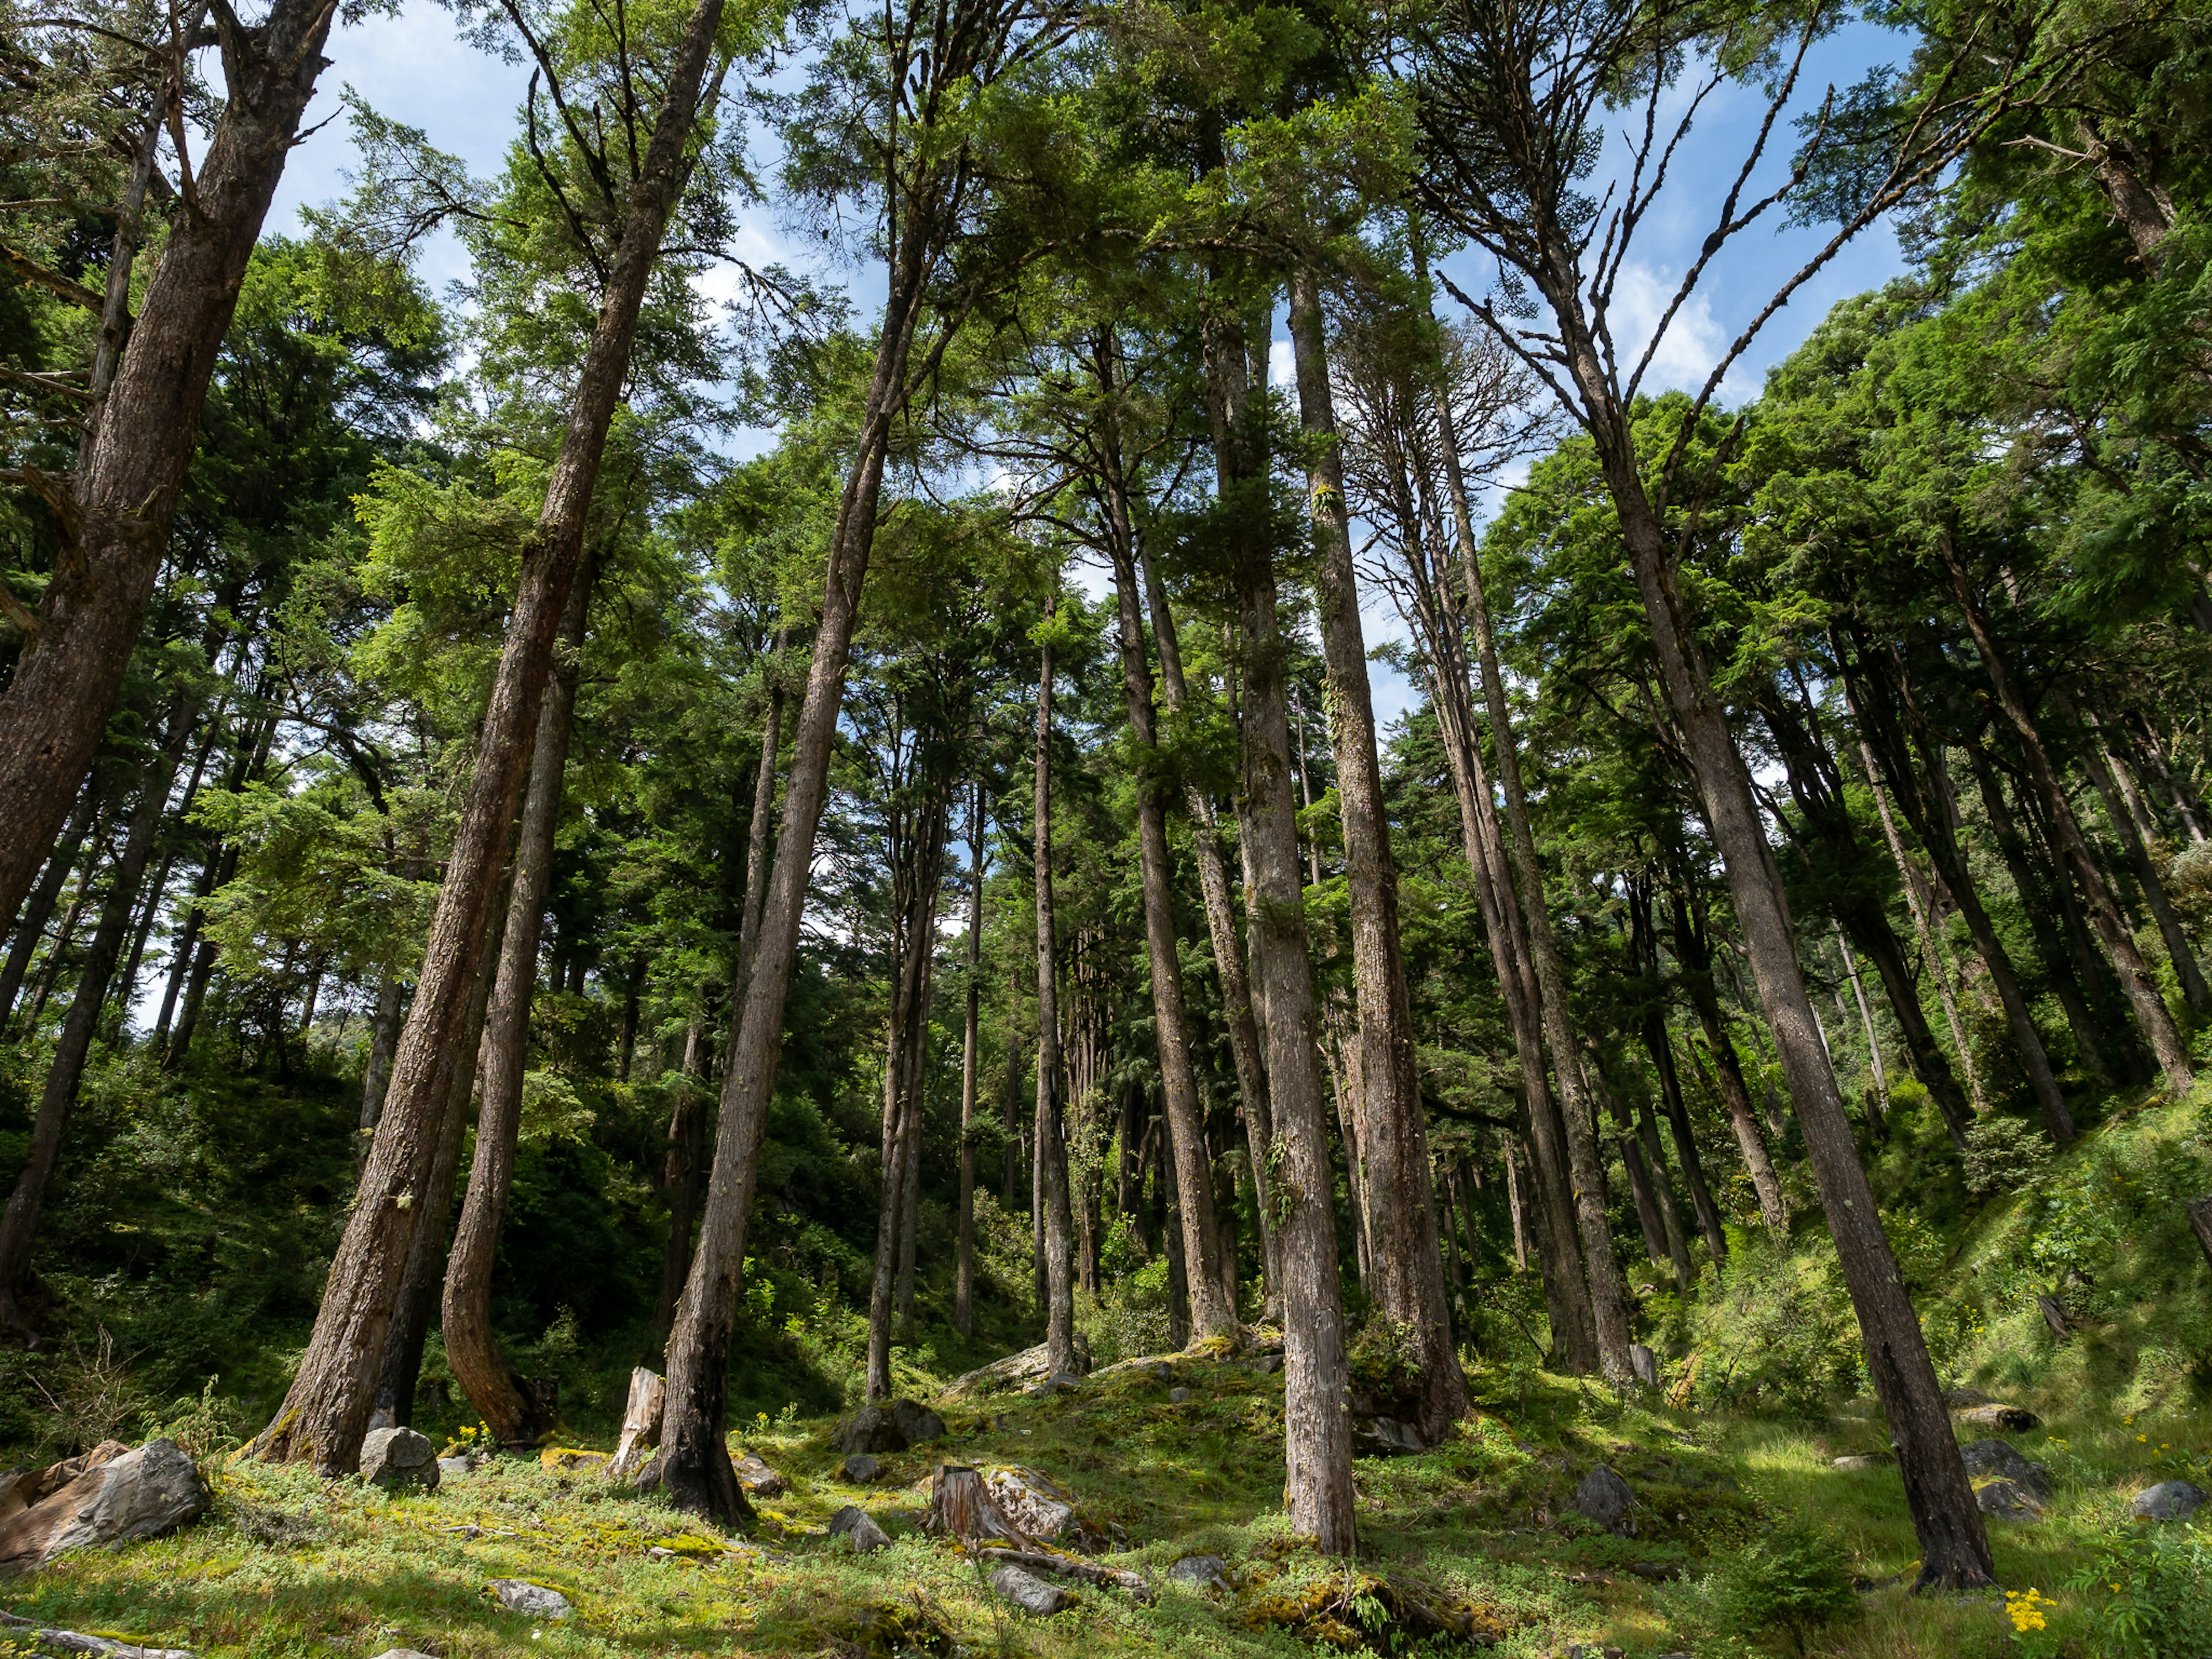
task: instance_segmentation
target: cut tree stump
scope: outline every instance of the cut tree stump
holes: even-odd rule
[[[616,1453],[605,1469],[609,1479],[624,1483],[635,1480],[658,1444],[665,1401],[665,1382],[661,1376],[641,1366],[632,1371],[627,1403]]]

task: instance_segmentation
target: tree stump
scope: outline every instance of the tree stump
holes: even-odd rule
[[[626,1407],[617,1449],[606,1472],[609,1479],[625,1483],[634,1479],[648,1460],[650,1453],[658,1445],[665,1401],[665,1384],[661,1376],[641,1366],[633,1370]]]
[[[999,1504],[980,1469],[967,1466],[941,1464],[933,1478],[931,1507],[924,1529],[970,1546],[998,1540],[1027,1549],[1037,1549],[1039,1545],[1009,1518]]]

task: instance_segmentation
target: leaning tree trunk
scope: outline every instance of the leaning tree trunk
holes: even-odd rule
[[[1273,1210],[1271,1200],[1273,1129],[1265,1063],[1243,945],[1235,919],[1230,880],[1214,803],[1201,782],[1187,775],[1183,784],[1185,803],[1192,822],[1191,847],[1198,870],[1210,944],[1221,988],[1222,1017],[1231,1048],[1255,1187],[1268,1306],[1279,1315]],[[1155,561],[1144,560],[1141,572],[1169,708],[1180,716],[1188,706],[1188,688],[1182,669],[1176,626]]]
[[[1922,1551],[1920,1588],[1991,1584],[1995,1573],[1981,1513],[1968,1481],[1921,1328],[1886,1237],[1805,988],[1784,889],[1749,781],[1687,614],[1663,525],[1647,495],[1627,417],[1583,319],[1571,264],[1554,252],[1551,307],[1564,331],[1571,371],[1593,423],[1597,455],[1620,520],[1661,674],[1729,884],[1762,1006],[1765,1010],[1860,1328],[1868,1371],[1889,1425],[1905,1495]]]
[[[1127,709],[1137,750],[1140,879],[1158,1052],[1170,1156],[1175,1159],[1186,1266],[1189,1275],[1194,1335],[1200,1340],[1236,1330],[1236,1303],[1224,1287],[1200,1106],[1188,1050],[1182,978],[1171,905],[1171,869],[1165,828],[1166,788],[1158,749],[1154,689],[1142,634],[1133,544],[1117,434],[1109,425],[1103,446],[1109,513],[1109,543],[1116,586],[1120,649]],[[1109,335],[1098,356],[1109,397],[1115,395],[1116,348]]]
[[[337,8],[323,0],[276,0],[265,20],[249,30],[222,10],[222,47],[228,94],[222,115],[167,237],[101,407],[97,431],[69,491],[40,474],[64,545],[0,706],[0,916],[14,917],[69,814],[124,679],[166,551],[180,491],[196,453],[196,435],[210,380],[272,197],[325,60],[320,54]]]
[[[1245,845],[1255,977],[1263,1024],[1278,1177],[1273,1197],[1285,1342],[1286,1501],[1291,1528],[1329,1555],[1351,1555],[1357,1547],[1346,1389],[1348,1383],[1325,1091],[1318,1054],[1319,1021],[1309,957],[1291,787],[1284,636],[1279,623],[1272,550],[1260,536],[1245,536],[1234,550],[1232,575],[1240,640]],[[1208,325],[1206,358],[1224,500],[1250,510],[1253,523],[1264,522],[1255,498],[1264,495],[1265,474],[1241,332],[1215,319]]]
[[[1056,994],[1054,918],[1051,867],[1050,769],[1054,653],[1049,640],[1042,646],[1034,763],[1033,822],[1038,1021],[1035,1129],[1037,1170],[1042,1177],[1042,1268],[1046,1296],[1048,1375],[1074,1371],[1072,1213],[1062,1118],[1060,1046]]]
[[[558,629],[576,574],[595,484],[612,416],[622,397],[639,314],[669,216],[691,173],[692,138],[721,19],[724,0],[697,0],[671,67],[647,153],[625,215],[604,300],[583,362],[538,524],[525,546],[517,597],[477,748],[476,767],[426,946],[422,972],[397,1058],[384,1117],[300,1370],[282,1407],[254,1444],[254,1455],[276,1461],[311,1461],[327,1475],[350,1473],[356,1465],[380,1355],[431,1182],[443,1109],[475,1053],[465,1048],[467,1020]]]
[[[2052,764],[2032,713],[1993,638],[1985,613],[1947,538],[1942,548],[1953,587],[1999,704],[2016,731],[2030,776],[2053,828],[2060,853],[2079,884],[2089,909],[2091,921],[2135,1013],[2138,1026],[2155,1056],[2169,1091],[2179,1097],[2194,1085],[2195,1075],[2188,1049],[2149,969],[2124,921],[2104,873],[2095,860]],[[2071,1118],[2054,1121],[2045,1115],[2053,1139],[2063,1145],[2073,1137]]]
[[[31,961],[90,830],[103,795],[96,779],[88,781],[79,793],[76,805],[20,917],[4,968],[0,969],[0,1034],[3,1036]]]
[[[811,663],[796,724],[775,852],[750,974],[737,1006],[722,1087],[712,1172],[696,1252],[668,1345],[668,1401],[659,1453],[647,1473],[665,1488],[678,1508],[732,1522],[751,1516],[723,1439],[728,1360],[744,1250],[793,973],[861,590],[872,549],[890,428],[900,404],[932,247],[925,216],[914,212],[902,228],[861,428],[833,532]]]
[[[12,1293],[27,1270],[45,1195],[59,1154],[69,1112],[76,1097],[105,998],[134,913],[137,893],[201,701],[196,690],[179,693],[172,704],[166,740],[142,774],[141,793],[131,818],[122,851],[114,862],[90,947],[81,967],[33,1125],[27,1155],[0,1218],[0,1328],[21,1336],[27,1334]]]
[[[1418,1427],[1432,1444],[1468,1410],[1468,1395],[1453,1344],[1399,920],[1399,890],[1382,777],[1318,285],[1311,268],[1299,267],[1290,280],[1290,320],[1301,417],[1310,450],[1307,469],[1309,502],[1318,551],[1317,609],[1328,684],[1352,950],[1362,1087],[1359,1103],[1371,1274],[1368,1288],[1383,1314],[1413,1334],[1421,1384]],[[1623,1376],[1626,1375],[1626,1322],[1619,1328]]]
[[[444,1278],[441,1322],[449,1365],[481,1420],[503,1446],[532,1444],[553,1427],[553,1402],[509,1363],[491,1327],[491,1285],[518,1148],[531,1010],[538,975],[543,920],[548,896],[592,582],[588,560],[572,589],[562,623],[561,646],[535,733],[509,903],[480,1051],[480,1101],[470,1180]]]
[[[1765,1226],[1778,1236],[1786,1236],[1790,1221],[1786,1201],[1753,1107],[1738,1055],[1729,1036],[1712,979],[1712,960],[1705,927],[1702,904],[1695,918],[1680,888],[1670,888],[1669,896],[1677,958],[1683,969],[1682,979],[1714,1057],[1714,1092],[1729,1121],[1753,1185]]]

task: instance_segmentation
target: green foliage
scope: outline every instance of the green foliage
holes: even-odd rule
[[[1791,1653],[1803,1653],[1808,1639],[1827,1627],[1860,1617],[1859,1598],[1832,1539],[1808,1528],[1784,1526],[1752,1541],[1707,1579],[1705,1588],[1723,1622],[1741,1635],[1768,1639],[1780,1638]]]
[[[1695,1383],[1699,1399],[1718,1405],[1755,1406],[1811,1415],[1856,1389],[1862,1374],[1858,1330],[1831,1241],[1825,1235],[1809,1236],[1794,1246],[1747,1231],[1719,1268],[1711,1273],[1690,1316],[1697,1343],[1707,1352]]]
[[[2192,1524],[2154,1526],[2127,1525],[2094,1540],[2084,1561],[2068,1583],[2069,1588],[2086,1595],[2098,1654],[2114,1659],[2189,1659],[2212,1648],[2212,1548]]]
[[[2047,1135],[2039,1128],[2017,1118],[1992,1114],[1978,1118],[1968,1129],[1963,1160],[1966,1188],[1975,1198],[1984,1199],[2027,1188],[2050,1163],[2053,1151]]]

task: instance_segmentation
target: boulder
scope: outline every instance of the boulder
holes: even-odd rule
[[[2156,1522],[2189,1521],[2206,1501],[2206,1492],[2187,1480],[2170,1480],[2155,1485],[2139,1494],[2130,1505],[2132,1518]]]
[[[1169,1566],[1166,1576],[1170,1580],[1186,1584],[1197,1590],[1229,1590],[1233,1588],[1228,1577],[1225,1560],[1218,1555],[1199,1554],[1182,1557]]]
[[[882,1474],[882,1465],[877,1458],[866,1453],[857,1453],[847,1457],[839,1467],[836,1477],[850,1484],[872,1484]]]
[[[539,1461],[542,1468],[556,1472],[571,1472],[581,1470],[606,1470],[613,1462],[611,1454],[595,1450],[573,1448],[549,1447],[540,1451]]]
[[[395,1648],[375,1656],[375,1659],[430,1659],[432,1657],[412,1649]]]
[[[48,1497],[89,1469],[98,1468],[125,1455],[130,1449],[120,1442],[106,1441],[78,1455],[46,1466],[21,1466],[0,1474],[0,1523]]]
[[[1603,1464],[1595,1467],[1577,1487],[1573,1498],[1574,1506],[1581,1514],[1620,1536],[1632,1536],[1635,1530],[1632,1515],[1636,1501],[1632,1487],[1616,1473]]]
[[[1832,1467],[1839,1471],[1859,1472],[1880,1469],[1888,1466],[1894,1461],[1889,1454],[1875,1453],[1842,1455],[1832,1459]]]
[[[1048,1398],[1076,1390],[1083,1380],[1073,1373],[1059,1372],[1051,1375],[1027,1391],[1034,1397]]]
[[[833,1538],[846,1538],[855,1553],[869,1553],[888,1547],[891,1541],[877,1522],[865,1511],[853,1504],[840,1509],[830,1519],[828,1530]]]
[[[891,1419],[903,1437],[906,1446],[909,1447],[942,1437],[945,1432],[945,1422],[940,1415],[911,1401],[902,1399],[892,1401],[889,1408]]]
[[[1170,1403],[1178,1404],[1186,1403],[1193,1398],[1193,1390],[1186,1386],[1178,1386],[1170,1389],[1168,1392],[1168,1399]]]
[[[1991,1517],[2013,1522],[2027,1522],[2040,1518],[2042,1507],[2023,1485],[2008,1479],[1992,1480],[1976,1488],[1977,1504],[1984,1514]]]
[[[1038,1577],[1012,1564],[1001,1565],[990,1574],[990,1583],[996,1592],[1023,1612],[1036,1617],[1050,1617],[1074,1605],[1077,1598],[1062,1588]]]
[[[1658,1357],[1650,1347],[1643,1344],[1631,1344],[1629,1350],[1632,1370],[1639,1382],[1646,1387],[1656,1389],[1661,1385],[1661,1375]]]
[[[1985,1401],[1954,1410],[1954,1414],[1962,1424],[2016,1433],[2030,1431],[2040,1426],[2040,1420],[2035,1414],[2022,1408],[1992,1401]]]
[[[1284,1363],[1283,1356],[1279,1353],[1263,1353],[1251,1361],[1251,1369],[1256,1374],[1263,1376],[1273,1374],[1281,1370]]]
[[[2055,1489],[2045,1465],[2030,1461],[2008,1443],[2001,1439],[1989,1438],[1972,1442],[1960,1448],[1960,1458],[1970,1475],[1984,1475],[2001,1478],[2016,1483],[2039,1504],[2049,1504]]]
[[[1057,1544],[1090,1554],[1103,1547],[1105,1540],[1082,1521],[1071,1492],[1035,1469],[1013,1466],[988,1468],[982,1476],[992,1498],[1006,1518],[1035,1541]]]
[[[414,1488],[435,1491],[441,1476],[441,1463],[430,1440],[417,1431],[403,1426],[372,1430],[362,1440],[359,1470],[363,1480],[390,1491]]]
[[[788,1490],[788,1483],[784,1477],[768,1465],[754,1452],[747,1450],[735,1462],[735,1471],[738,1483],[750,1497],[769,1498],[782,1495]]]
[[[27,1652],[38,1647],[100,1659],[197,1659],[191,1650],[147,1647],[100,1635],[38,1626],[35,1621],[0,1611],[0,1630],[25,1632],[28,1646],[9,1643],[8,1650]]]
[[[1419,1431],[1412,1425],[1389,1416],[1378,1416],[1354,1420],[1352,1433],[1354,1455],[1393,1456],[1419,1453],[1427,1449]]]
[[[573,1615],[574,1607],[568,1598],[558,1590],[527,1581],[510,1579],[495,1579],[488,1586],[506,1608],[529,1617],[554,1620],[566,1620]]]
[[[441,1480],[465,1476],[473,1471],[475,1465],[469,1457],[462,1456],[440,1457],[436,1462]]]
[[[1046,1345],[1042,1344],[1005,1358],[956,1379],[946,1392],[955,1397],[991,1393],[1039,1381],[1052,1374]],[[1074,1340],[1078,1371],[1090,1370],[1090,1354],[1086,1340],[1079,1332]]]
[[[863,1407],[840,1427],[837,1449],[847,1453],[889,1454],[906,1450],[909,1443],[891,1407],[871,1404]]]
[[[110,1547],[161,1535],[205,1512],[211,1497],[191,1457],[170,1440],[159,1439],[89,1468],[0,1524],[0,1570],[35,1568],[70,1550],[96,1546]]]

